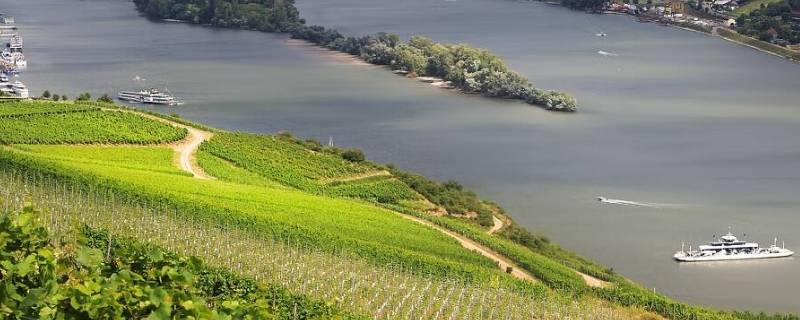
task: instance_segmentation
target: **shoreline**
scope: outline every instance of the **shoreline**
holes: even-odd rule
[[[341,65],[364,66],[376,67],[378,65],[370,64],[357,56],[323,47],[306,40],[298,39],[288,37],[284,40],[286,45],[291,48],[302,48],[309,49],[320,55],[325,55],[326,58],[333,62],[340,62]]]
[[[791,51],[793,50],[765,42],[723,27],[711,27],[711,31],[707,32],[683,26],[677,23],[670,21],[654,19],[648,20],[643,20],[644,16],[625,14],[613,12],[611,13],[602,12],[601,15],[626,15],[636,19],[639,23],[656,23],[663,26],[676,28],[682,30],[707,35],[713,37],[722,39],[726,41],[759,51],[794,63],[800,63],[800,51],[794,52],[790,54],[784,54],[741,41],[719,33],[718,30],[722,28],[726,32],[750,39],[765,46],[775,46],[781,49]]]

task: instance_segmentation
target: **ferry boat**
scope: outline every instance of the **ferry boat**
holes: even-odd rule
[[[148,89],[135,91],[120,91],[117,96],[119,100],[137,103],[151,104],[175,106],[180,104],[179,100],[175,97],[152,88]]]
[[[785,248],[777,246],[777,237],[774,243],[768,248],[761,248],[758,243],[744,241],[740,240],[729,231],[726,235],[722,236],[719,241],[713,241],[707,245],[700,245],[697,250],[692,250],[691,245],[688,251],[685,251],[683,245],[680,251],[674,254],[673,258],[680,262],[720,261],[729,260],[763,259],[770,258],[779,258],[792,256],[794,252]]]

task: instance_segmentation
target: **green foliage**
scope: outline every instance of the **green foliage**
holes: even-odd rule
[[[798,28],[792,17],[793,11],[800,10],[800,0],[783,0],[770,3],[764,7],[750,11],[749,13],[740,15],[737,19],[736,27],[736,31],[742,34],[757,38],[762,41],[770,42],[774,40],[773,36],[777,39],[782,39],[791,44],[796,44],[800,43],[800,28]]]
[[[489,205],[480,200],[475,193],[465,189],[456,181],[448,181],[444,183],[437,182],[420,175],[402,171],[395,168],[390,168],[393,175],[417,192],[433,203],[445,209],[448,214],[453,214],[464,215],[470,213],[477,213],[479,224],[487,227],[493,225],[492,212],[493,207],[500,211],[499,207]]]
[[[222,27],[238,28],[271,32],[283,32],[289,30],[295,24],[303,23],[295,6],[293,0],[240,0],[236,1],[228,0],[200,1],[188,0],[134,0],[137,9],[149,17],[156,19],[174,19],[197,24],[207,24]]]
[[[81,94],[76,98],[76,101],[89,101],[91,100],[91,96],[90,93],[86,92]]]
[[[119,199],[130,199],[137,202],[166,203],[178,207],[187,219],[206,219],[231,225],[252,232],[282,239],[291,238],[293,243],[299,243],[326,252],[346,252],[380,265],[393,264],[403,265],[418,272],[432,275],[462,278],[468,281],[484,281],[497,271],[493,262],[477,254],[463,249],[456,241],[437,231],[399,217],[396,213],[359,202],[311,195],[291,189],[237,184],[218,180],[199,181],[183,174],[167,173],[175,170],[167,148],[146,147],[130,148],[143,152],[161,150],[162,160],[148,158],[136,159],[136,153],[129,158],[115,159],[115,148],[83,146],[79,147],[28,146],[24,151],[0,150],[0,167],[26,169],[48,174],[58,179],[93,188],[107,189]]]
[[[182,139],[186,134],[186,130],[141,117],[130,113],[114,111],[99,111],[65,112],[61,110],[46,114],[38,114],[20,115],[3,120],[3,125],[0,129],[0,144],[8,144],[12,143],[27,144],[94,143],[112,143],[141,144],[170,142]]]
[[[37,214],[30,206],[20,213],[3,214],[0,219],[0,272],[3,276],[0,282],[4,290],[0,297],[0,315],[4,318],[30,318],[53,319],[57,318],[98,319],[146,318],[157,319],[184,318],[222,319],[239,318],[272,318],[265,303],[236,300],[227,300],[219,304],[215,310],[208,306],[195,287],[196,277],[191,270],[197,268],[195,260],[167,258],[162,251],[151,251],[131,257],[117,257],[112,261],[105,261],[103,253],[99,250],[78,244],[68,243],[62,246],[52,246],[46,230],[36,223]]]
[[[575,99],[562,92],[549,91],[534,88],[532,84],[520,74],[510,70],[502,60],[488,51],[462,44],[454,45],[436,43],[429,39],[418,36],[413,37],[406,44],[397,35],[382,33],[360,38],[345,37],[337,31],[318,26],[297,26],[292,32],[292,37],[309,41],[321,46],[347,53],[358,55],[367,62],[380,65],[387,65],[407,71],[412,75],[421,75],[438,77],[450,82],[456,87],[466,92],[477,93],[490,97],[517,99],[541,106],[549,110],[571,112],[576,110],[577,104]]]
[[[613,281],[615,275],[612,269],[606,268],[598,264],[588,260],[549,241],[549,239],[543,236],[534,235],[526,229],[519,226],[515,223],[511,223],[502,229],[500,234],[504,237],[531,250],[567,266],[571,268],[605,281]]]
[[[429,220],[437,224],[466,236],[471,239],[480,243],[510,259],[515,262],[522,268],[552,288],[568,293],[580,295],[587,291],[587,287],[582,277],[572,270],[548,258],[510,241],[488,235],[486,233],[458,220],[448,218],[434,217],[425,217]]]
[[[210,267],[197,258],[182,256],[153,245],[139,242],[129,238],[111,237],[106,231],[92,229],[87,227],[82,229],[82,234],[86,240],[86,246],[108,252],[113,259],[106,265],[114,272],[127,269],[131,269],[138,273],[151,273],[155,270],[178,266],[191,274],[192,288],[211,308],[221,308],[226,311],[239,310],[231,316],[235,319],[245,318],[245,311],[267,311],[279,318],[288,319],[307,319],[340,318],[352,319],[360,317],[345,314],[325,303],[292,293],[280,285],[274,284],[262,284],[252,279],[236,275],[230,270]],[[252,314],[256,319],[267,314]]]
[[[287,134],[273,136],[239,133],[225,133],[215,135],[211,140],[203,143],[200,150],[221,158],[249,171],[254,172],[285,185],[308,191],[314,191],[320,189],[320,179],[333,179],[366,173],[373,169],[368,166],[351,163],[335,155],[308,150],[303,144]]]
[[[342,154],[342,158],[348,161],[353,162],[362,162],[366,160],[366,157],[362,150],[356,149],[351,149],[344,151]]]
[[[23,101],[4,102],[0,102],[0,119],[5,118],[16,117],[28,115],[43,115],[60,114],[74,112],[99,111],[99,107],[88,105],[77,105],[69,103],[57,103],[46,101]]]
[[[561,4],[569,8],[580,10],[600,10],[607,1],[605,0],[561,0]]]
[[[103,94],[102,96],[97,99],[97,102],[106,103],[110,103],[108,104],[114,103],[114,100],[107,94]]]
[[[419,198],[418,194],[411,189],[402,182],[395,179],[389,179],[383,177],[376,179],[371,179],[361,180],[356,183],[339,183],[333,184],[324,190],[325,195],[359,199],[380,203],[393,204],[400,204],[405,200],[415,200]]]

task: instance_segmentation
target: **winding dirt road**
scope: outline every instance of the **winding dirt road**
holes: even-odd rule
[[[505,271],[509,267],[513,268],[512,269],[511,275],[519,279],[535,282],[538,282],[535,278],[519,267],[510,260],[488,248],[466,237],[446,229],[426,220],[400,213],[396,213],[406,219],[414,221],[418,223],[426,225],[458,241],[461,246],[469,250],[474,251],[496,262],[501,270]]]
[[[101,108],[105,111],[114,112],[127,112],[134,113],[140,116],[167,124],[175,127],[182,128],[187,130],[187,135],[181,140],[170,144],[171,148],[176,152],[175,164],[182,170],[192,174],[194,178],[201,179],[213,179],[213,177],[205,173],[203,169],[197,163],[195,155],[202,142],[206,141],[213,137],[213,133],[209,131],[199,129],[183,124],[150,114],[145,113],[133,110],[117,109]]]
[[[502,228],[503,228],[504,224],[502,220],[498,218],[494,215],[492,215],[493,222],[493,226],[486,232],[490,235],[494,234]]]
[[[175,151],[177,155],[177,160],[180,168],[185,171],[191,173],[196,179],[213,179],[211,176],[207,175],[201,167],[197,163],[195,154],[201,143],[208,140],[214,135],[211,132],[202,130],[172,122],[169,122],[173,125],[187,129],[187,135],[184,139],[173,144],[172,147]]]

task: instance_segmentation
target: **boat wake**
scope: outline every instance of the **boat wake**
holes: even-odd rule
[[[681,205],[676,204],[662,203],[658,203],[640,202],[617,199],[614,199],[602,197],[597,197],[597,200],[602,203],[618,205],[631,206],[645,207],[652,208],[669,208],[680,207]]]
[[[618,54],[609,52],[601,50],[600,49],[597,53],[604,56],[611,56],[615,57],[620,55]]]

